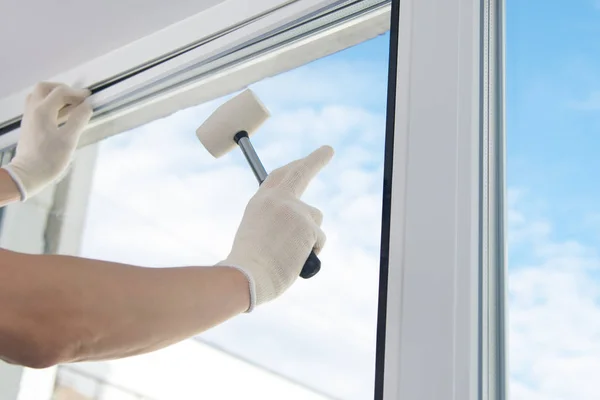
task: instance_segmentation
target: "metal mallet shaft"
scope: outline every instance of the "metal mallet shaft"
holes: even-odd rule
[[[259,184],[262,184],[268,175],[259,157],[250,141],[248,133],[245,131],[239,131],[234,137],[234,141],[239,145]],[[301,271],[300,276],[305,279],[311,278],[319,272],[321,268],[321,262],[317,255],[312,250]]]
[[[242,151],[260,185],[264,182],[268,175],[259,157],[250,141],[247,131],[239,131],[234,137],[234,141],[238,144]]]

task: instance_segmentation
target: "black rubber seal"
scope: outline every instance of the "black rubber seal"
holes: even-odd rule
[[[384,381],[386,332],[389,265],[391,213],[394,144],[397,77],[398,45],[399,37],[400,0],[392,0],[388,81],[386,130],[384,164],[382,218],[380,260],[379,290],[376,343],[375,387],[374,400],[384,400]]]

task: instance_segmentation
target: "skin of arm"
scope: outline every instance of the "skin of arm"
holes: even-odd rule
[[[9,363],[35,368],[45,368],[62,363],[107,360],[148,353],[168,346],[200,333],[245,311],[249,305],[249,291],[247,278],[236,269],[225,267],[146,268],[116,263],[58,255],[28,255],[0,249],[0,354],[0,358]]]
[[[17,186],[10,176],[6,170],[0,169],[0,207],[3,207],[11,203],[19,201],[20,197],[20,194]]]
[[[247,310],[250,303],[249,281],[239,270],[227,267],[194,267],[157,269],[58,255],[28,255],[0,249],[0,360],[33,368],[46,368],[60,363],[105,360],[137,355],[160,349],[200,333]],[[84,125],[84,118],[67,131],[51,131],[58,122],[51,113],[36,113],[47,99],[46,106],[58,110],[74,98],[80,103],[79,94],[68,89],[55,84],[44,83],[37,86],[33,94],[29,97],[29,125],[51,128],[43,136],[50,138],[61,135],[78,136]],[[0,168],[0,207],[21,200],[21,195],[18,186],[6,170]]]

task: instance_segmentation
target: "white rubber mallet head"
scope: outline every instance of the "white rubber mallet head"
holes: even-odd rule
[[[211,155],[217,158],[222,156],[238,146],[234,139],[235,135],[244,130],[250,137],[270,117],[270,113],[264,105],[250,89],[247,89],[220,106],[197,130],[196,134],[198,138]]]

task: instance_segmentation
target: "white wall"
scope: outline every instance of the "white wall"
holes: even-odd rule
[[[0,26],[0,64],[2,68],[0,79],[0,98],[29,86],[42,79],[47,79],[159,30],[219,3],[224,0],[179,0],[175,2],[162,0],[122,0],[85,1],[37,0],[14,1],[5,0],[0,2],[0,13],[3,17],[3,22]]]

